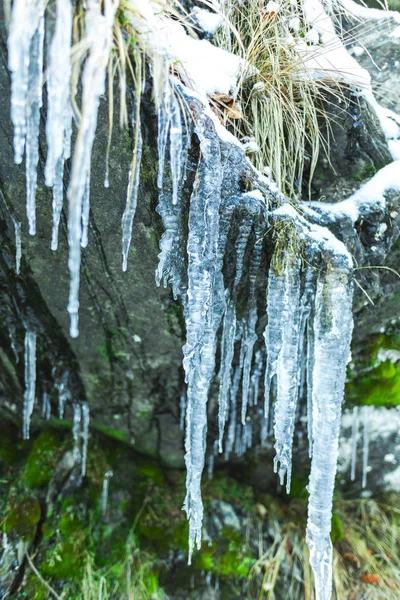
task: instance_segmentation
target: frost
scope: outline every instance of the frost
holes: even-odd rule
[[[25,388],[23,406],[23,439],[27,440],[30,436],[30,422],[35,402],[36,384],[36,333],[27,330],[25,336],[24,372],[25,374]]]

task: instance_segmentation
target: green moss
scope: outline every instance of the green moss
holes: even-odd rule
[[[49,549],[41,565],[41,573],[45,576],[60,580],[65,578],[69,580],[78,579],[82,578],[83,560],[85,547],[83,535],[76,533],[65,541],[61,541]]]
[[[342,541],[345,537],[344,527],[341,519],[337,513],[333,512],[331,522],[331,540],[333,544],[337,542]]]
[[[36,531],[36,527],[40,520],[41,514],[40,506],[36,497],[26,497],[11,506],[8,511],[4,524],[4,530],[7,534],[12,533],[22,537],[26,540],[31,540],[34,536]]]
[[[359,171],[352,176],[353,180],[357,182],[361,182],[368,178],[372,177],[376,174],[377,170],[377,169],[373,164],[369,163],[365,163]]]
[[[361,354],[356,359],[354,372],[349,374],[351,378],[346,387],[346,400],[354,404],[360,404],[380,406],[396,406],[400,405],[400,362],[392,362],[388,359],[381,362],[378,361],[378,354],[380,350],[398,350],[400,347],[400,337],[396,332],[391,335],[387,335],[383,334],[371,336],[365,343]]]
[[[51,478],[63,447],[62,441],[62,436],[56,431],[50,430],[43,431],[35,441],[26,463],[24,471],[24,480],[29,487],[34,488],[48,484]]]
[[[138,470],[139,474],[148,479],[158,484],[162,484],[164,481],[164,476],[162,471],[157,465],[149,463],[146,463],[139,465]]]
[[[104,434],[109,437],[122,442],[129,443],[129,436],[126,431],[114,428],[104,425],[95,425],[95,428],[100,432]]]

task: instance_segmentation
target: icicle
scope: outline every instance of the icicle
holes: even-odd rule
[[[263,448],[267,447],[267,442],[269,431],[269,421],[267,416],[266,418],[264,414],[261,423],[261,428],[260,443],[262,448]]]
[[[343,399],[346,367],[350,353],[350,345],[353,322],[352,317],[352,286],[349,276],[351,260],[347,253],[344,257],[345,266],[337,268],[330,265],[324,281],[318,281],[315,297],[314,332],[314,353],[312,402],[313,410],[313,452],[310,477],[307,533],[306,537],[310,552],[310,563],[314,571],[315,585],[315,595],[318,600],[330,600],[332,585],[332,546],[330,537],[332,510],[332,499],[336,472],[340,426],[341,408]]]
[[[314,335],[312,322],[310,319],[307,323],[306,331],[307,339],[307,356],[306,360],[307,378],[306,376],[307,384],[307,427],[308,443],[309,457],[312,458],[313,448],[313,424],[312,420],[313,418],[312,397],[313,389],[312,376],[314,360]]]
[[[358,432],[359,424],[358,412],[358,408],[356,405],[353,409],[352,433],[352,445],[351,468],[351,481],[355,480],[356,469],[357,449]]]
[[[363,458],[362,481],[362,488],[365,489],[367,484],[367,479],[369,456],[369,433],[371,414],[373,407],[365,406],[363,409]]]
[[[265,350],[266,349],[262,348],[255,353],[254,366],[251,377],[251,403],[249,399],[249,404],[252,406],[257,406],[258,402],[259,390],[259,384],[261,376],[264,370],[265,356]]]
[[[294,258],[292,264],[286,264],[282,275],[278,275],[272,267],[269,274],[267,307],[268,317],[268,324],[264,334],[268,351],[267,364],[266,387],[270,387],[271,378],[276,374],[277,378],[277,398],[275,409],[274,430],[276,455],[274,461],[274,472],[278,470],[279,462],[279,478],[282,486],[286,473],[286,492],[290,493],[292,449],[296,410],[298,398],[298,370],[300,327],[300,259]]]
[[[227,417],[228,405],[228,400],[231,383],[231,379],[232,363],[234,355],[234,350],[236,331],[236,315],[235,304],[233,300],[229,298],[229,292],[226,292],[227,297],[226,304],[226,310],[224,315],[223,328],[221,343],[221,363],[219,375],[220,382],[220,386],[218,404],[219,408],[218,413],[219,435],[219,452],[222,453],[223,449],[222,445],[223,441],[224,429]]]
[[[142,139],[140,119],[140,115],[136,115],[136,104],[139,100],[136,100],[133,112],[132,127],[137,135],[133,152],[133,156],[132,165],[129,174],[129,181],[127,191],[127,197],[126,204],[122,219],[122,252],[123,260],[122,269],[125,273],[127,269],[128,254],[131,242],[133,222],[136,212],[140,178],[140,174],[142,150]]]
[[[237,420],[237,398],[239,390],[240,383],[242,375],[242,365],[238,365],[234,371],[233,380],[232,386],[230,390],[230,418],[225,447],[225,460],[228,460],[230,453],[232,452],[235,445],[236,432]]]
[[[208,459],[208,479],[211,480],[213,476],[214,470],[215,460],[215,456],[217,456],[219,447],[218,440],[214,440],[213,448],[212,453],[209,454]]]
[[[58,391],[58,408],[59,418],[62,419],[64,415],[65,402],[70,399],[70,394],[68,390],[66,385],[66,381],[67,377],[65,375],[62,380],[55,383],[55,386]]]
[[[183,133],[180,106],[174,94],[172,96],[171,124],[170,129],[170,163],[172,183],[172,202],[175,206],[178,202],[178,198],[182,177],[183,159]]]
[[[244,329],[244,334],[242,340],[242,349],[244,354],[243,367],[242,400],[242,412],[241,416],[242,424],[245,424],[246,417],[250,383],[251,369],[253,357],[253,348],[258,339],[256,331],[256,325],[258,320],[256,296],[256,281],[260,266],[262,251],[262,226],[258,225],[255,229],[255,240],[249,264],[249,285],[248,314],[245,320]],[[260,210],[259,206],[260,202],[250,196],[247,207],[250,212],[253,221],[255,216],[259,214]]]
[[[39,157],[39,142],[40,110],[42,103],[43,56],[44,28],[44,18],[40,17],[38,27],[31,41],[28,86],[26,134],[26,174],[27,206],[26,206],[30,235],[35,235],[36,231],[36,199],[37,177],[37,168]]]
[[[205,444],[207,428],[207,405],[209,386],[214,373],[217,333],[225,305],[222,266],[218,252],[219,216],[222,173],[219,141],[208,117],[201,112],[196,119],[195,130],[200,142],[201,157],[196,180],[190,202],[188,242],[187,246],[188,260],[188,284],[187,303],[185,309],[186,333],[186,343],[183,349],[184,357],[183,363],[187,382],[186,450],[185,459],[187,470],[185,509],[189,520],[189,565],[195,543],[200,549],[203,512],[200,484],[204,464]]]
[[[186,410],[186,393],[184,390],[181,394],[180,399],[180,430],[183,431],[184,429],[185,418]]]
[[[82,202],[82,227],[81,248],[86,248],[88,244],[88,230],[89,224],[90,202],[90,175],[88,174],[84,192]]]
[[[74,446],[73,444],[73,453],[74,463],[81,463],[82,458],[81,457],[80,445],[81,431],[81,420],[82,416],[81,405],[75,402],[73,405],[73,430],[72,428]]]
[[[171,195],[164,190],[159,193],[159,203],[156,210],[161,215],[165,231],[162,236],[160,242],[160,248],[161,252],[158,256],[159,261],[156,272],[156,283],[158,287],[163,282],[165,288],[169,283],[172,288],[174,299],[179,297],[184,298],[186,287],[186,277],[184,253],[182,247],[184,243],[182,215],[183,208],[179,197],[176,205],[172,204]]]
[[[56,0],[56,17],[55,30],[48,52],[47,86],[48,106],[46,124],[46,137],[48,148],[48,152],[45,171],[46,184],[53,187],[53,198],[52,202],[53,218],[51,250],[56,251],[58,246],[58,232],[63,200],[64,185],[63,180],[65,162],[70,156],[70,151],[72,127],[72,112],[70,87],[71,71],[70,55],[72,31],[72,5],[70,0]]]
[[[243,272],[243,265],[245,253],[248,241],[252,228],[253,224],[251,218],[245,218],[241,223],[239,227],[239,232],[237,238],[235,242],[236,260],[236,267],[234,285],[234,289],[237,288],[241,280]]]
[[[118,4],[117,0],[105,0],[103,10],[99,0],[89,0],[87,4],[87,9],[85,17],[86,31],[86,41],[89,47],[89,53],[84,66],[82,78],[82,108],[80,124],[76,142],[70,182],[68,190],[69,207],[68,216],[68,229],[70,284],[69,300],[67,309],[70,315],[70,337],[77,337],[79,333],[78,326],[79,292],[82,227],[82,202],[85,192],[87,178],[90,173],[91,155],[97,122],[97,117],[100,99],[105,90],[105,74],[112,44],[114,19]]]
[[[44,418],[49,421],[51,414],[51,406],[49,398],[49,395],[47,391],[43,391],[42,402],[42,409],[41,413],[43,418]]]
[[[26,440],[30,438],[30,423],[35,401],[36,381],[36,333],[27,330],[25,336],[25,365],[24,369],[25,373],[25,386],[23,410],[23,439]]]
[[[183,217],[184,209],[180,192],[183,180],[190,138],[188,133],[183,134],[180,109],[178,100],[173,96],[173,105],[172,112],[168,117],[168,103],[159,110],[159,128],[158,141],[159,163],[158,170],[159,202],[156,210],[162,218],[163,224],[165,230],[160,241],[160,252],[158,256],[159,262],[156,272],[156,283],[158,287],[162,280],[165,288],[169,283],[172,288],[174,299],[180,297],[185,301],[186,285],[186,268],[183,250],[184,243],[184,232]],[[171,120],[170,137],[170,165],[172,181],[165,185],[163,181],[167,135],[169,124],[169,119]]]
[[[19,276],[20,272],[20,267],[22,255],[22,250],[21,227],[21,223],[16,220],[15,218],[12,218],[14,226],[15,232],[15,241],[16,253],[15,257],[16,267],[16,272]]]
[[[15,162],[19,165],[22,161],[27,132],[27,115],[29,102],[35,101],[35,91],[29,88],[35,67],[39,67],[40,54],[35,57],[31,55],[33,49],[32,40],[43,25],[43,17],[46,3],[42,0],[33,0],[27,4],[25,0],[14,0],[13,5],[8,40],[8,66],[11,73],[11,117],[14,127],[14,146]],[[36,65],[31,64],[36,57]],[[36,37],[36,42],[40,41]]]
[[[110,480],[113,476],[113,472],[114,471],[110,470],[105,473],[103,481],[102,496],[102,513],[103,517],[105,516],[107,512],[108,502],[109,488]]]
[[[158,167],[157,184],[159,189],[162,190],[163,186],[164,170],[166,149],[167,145],[168,133],[172,116],[171,101],[172,103],[172,96],[168,75],[165,81],[162,97],[158,109],[158,136],[157,140],[158,154]]]
[[[81,407],[82,409],[82,463],[81,474],[83,478],[86,474],[87,462],[87,456],[89,433],[89,427],[90,415],[89,406],[87,403],[83,403]]]

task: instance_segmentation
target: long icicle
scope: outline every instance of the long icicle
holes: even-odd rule
[[[104,14],[99,0],[88,0],[85,18],[89,48],[89,52],[83,72],[82,81],[83,90],[82,95],[82,114],[75,149],[70,182],[68,190],[69,207],[68,216],[68,229],[70,284],[69,300],[67,309],[70,315],[70,337],[75,337],[79,336],[78,321],[81,250],[82,228],[82,204],[88,176],[90,172],[91,154],[95,134],[100,97],[105,92],[105,78],[112,42],[114,18],[118,5],[118,0],[104,0]]]
[[[132,228],[137,206],[140,178],[140,174],[142,151],[142,147],[141,118],[140,114],[141,100],[141,63],[140,52],[136,52],[137,70],[137,78],[136,91],[134,99],[134,105],[132,113],[132,128],[134,132],[133,151],[132,163],[130,168],[126,204],[122,219],[122,257],[123,255],[122,269],[125,273],[127,269],[128,254],[132,237]]]
[[[298,396],[298,371],[300,328],[300,260],[294,257],[293,264],[285,264],[283,276],[277,276],[273,273],[269,273],[272,279],[281,291],[280,301],[278,307],[274,307],[273,311],[279,310],[280,330],[275,330],[279,337],[280,345],[276,365],[277,387],[277,397],[275,408],[274,430],[276,455],[274,459],[274,469],[277,473],[279,463],[279,478],[282,486],[286,473],[286,492],[290,493],[292,452],[293,437]],[[268,314],[270,310],[270,299],[268,299]],[[279,292],[273,292],[274,299]]]
[[[187,395],[185,457],[187,471],[185,508],[189,521],[189,565],[195,544],[200,548],[203,513],[203,506],[201,496],[201,478],[204,467],[207,426],[207,402],[210,383],[214,373],[217,333],[224,308],[224,295],[222,267],[218,259],[219,217],[222,174],[219,141],[208,117],[201,113],[197,118],[195,130],[200,141],[201,155],[198,171],[198,176],[193,191],[190,204],[188,244],[188,285],[187,304],[185,308],[186,332],[186,343],[183,349],[184,357],[183,362],[187,385]]]
[[[342,404],[347,363],[350,355],[350,344],[353,325],[352,308],[352,285],[349,275],[349,258],[347,264],[339,268],[329,267],[324,280],[318,281],[315,298],[313,387],[312,394],[313,418],[313,448],[309,489],[308,523],[306,537],[310,552],[310,563],[314,572],[316,599],[321,600],[330,600],[332,588],[332,545],[330,537],[333,493],[336,473]]]
[[[26,440],[30,438],[30,422],[35,402],[36,384],[36,333],[27,330],[25,336],[25,363],[24,367],[25,377],[25,387],[23,407],[23,439]]]
[[[70,83],[71,77],[71,61],[70,57],[72,33],[72,5],[70,0],[56,0],[56,18],[55,29],[48,53],[47,86],[48,106],[46,124],[46,137],[48,149],[45,172],[46,185],[53,187],[53,198],[52,203],[53,219],[51,249],[56,250],[58,246],[58,231],[63,201],[64,184],[63,186],[64,163],[70,155],[72,124],[72,113]]]

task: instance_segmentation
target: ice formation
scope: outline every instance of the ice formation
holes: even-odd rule
[[[372,416],[373,406],[364,406],[363,409],[363,450],[362,473],[362,488],[366,488],[367,482],[367,478],[369,459],[369,438],[370,420]]]
[[[88,48],[88,54],[84,65],[82,77],[82,109],[78,133],[75,145],[71,175],[68,190],[69,209],[68,214],[68,235],[69,251],[70,289],[68,305],[67,309],[70,315],[70,337],[77,337],[79,333],[78,322],[80,269],[82,232],[82,205],[87,192],[87,184],[90,174],[91,154],[97,123],[97,115],[101,96],[105,90],[105,79],[112,41],[114,18],[119,3],[114,0],[106,0],[103,13],[100,0],[87,0],[87,10],[85,15],[86,37],[85,42]]]
[[[102,513],[103,517],[107,514],[108,501],[109,489],[110,481],[113,476],[113,472],[114,471],[110,470],[105,473],[103,480],[102,495]]]
[[[25,336],[24,370],[25,376],[25,388],[23,404],[23,439],[29,439],[30,435],[30,423],[35,403],[36,385],[36,333],[27,330]]]
[[[355,480],[356,469],[357,449],[358,434],[359,422],[358,407],[356,406],[353,410],[352,434],[352,444],[351,467],[351,481]]]
[[[174,297],[181,299],[186,326],[183,364],[187,389],[180,397],[180,427],[185,423],[186,496],[184,505],[189,521],[189,563],[195,546],[200,547],[203,514],[201,479],[205,464],[207,437],[207,403],[213,378],[218,382],[218,438],[208,461],[211,475],[217,453],[243,455],[259,433],[262,448],[274,437],[275,454],[274,467],[290,492],[293,436],[299,415],[299,398],[305,398],[311,467],[307,535],[318,600],[331,598],[332,579],[330,527],[341,409],[352,327],[352,261],[344,246],[322,225],[345,213],[355,222],[361,206],[371,198],[383,202],[389,179],[398,190],[397,164],[387,166],[347,202],[325,207],[302,207],[302,216],[280,196],[272,181],[255,173],[240,143],[223,127],[209,107],[207,96],[216,92],[234,95],[237,79],[244,65],[240,58],[207,42],[188,36],[183,25],[157,12],[149,2],[132,0],[127,14],[152,68],[158,124],[158,211],[164,226],[155,283],[171,286]],[[106,71],[111,49],[117,0],[87,0],[85,4],[85,36],[83,45],[82,100],[68,191],[68,228],[70,288],[68,307],[71,337],[77,337],[81,249],[88,245],[91,158],[100,99],[104,92]],[[44,0],[31,0],[28,6],[21,0],[14,0],[8,44],[12,84],[11,115],[15,130],[14,149],[17,164],[26,153],[27,209],[30,234],[35,233],[35,204],[43,72]],[[57,0],[46,57],[48,103],[46,129],[48,152],[45,172],[46,184],[53,187],[53,222],[51,248],[56,251],[64,190],[64,163],[70,157],[72,128],[71,49],[73,3],[69,0]],[[329,17],[330,2],[303,0],[302,11],[310,30],[306,41],[297,48],[313,78],[331,71],[351,85],[364,86],[364,92],[384,125],[389,117],[374,104],[368,75],[348,54]],[[134,219],[139,197],[142,144],[140,93],[137,89],[132,111],[133,153],[122,223],[122,268],[126,272]],[[35,400],[35,334],[27,330],[25,341],[24,439],[29,437],[30,420]],[[85,476],[90,412],[86,403],[74,402],[74,456]],[[56,381],[61,419],[66,401],[72,399],[65,379]],[[182,195],[188,159],[195,175],[190,200]],[[364,419],[363,487],[365,487],[368,458],[368,424]],[[16,272],[20,272],[21,227],[14,219],[16,240]],[[104,476],[102,506],[106,513],[110,471]],[[354,413],[352,478],[355,471],[357,417]],[[43,414],[48,418],[51,406],[46,391],[43,396]],[[281,230],[285,244],[282,251],[273,232]],[[196,11],[198,23],[206,23],[204,11]],[[351,1],[339,0],[347,11],[353,6]],[[257,408],[261,392],[265,394],[263,409]],[[169,74],[170,63],[179,79]],[[213,16],[214,27],[221,18]]]

